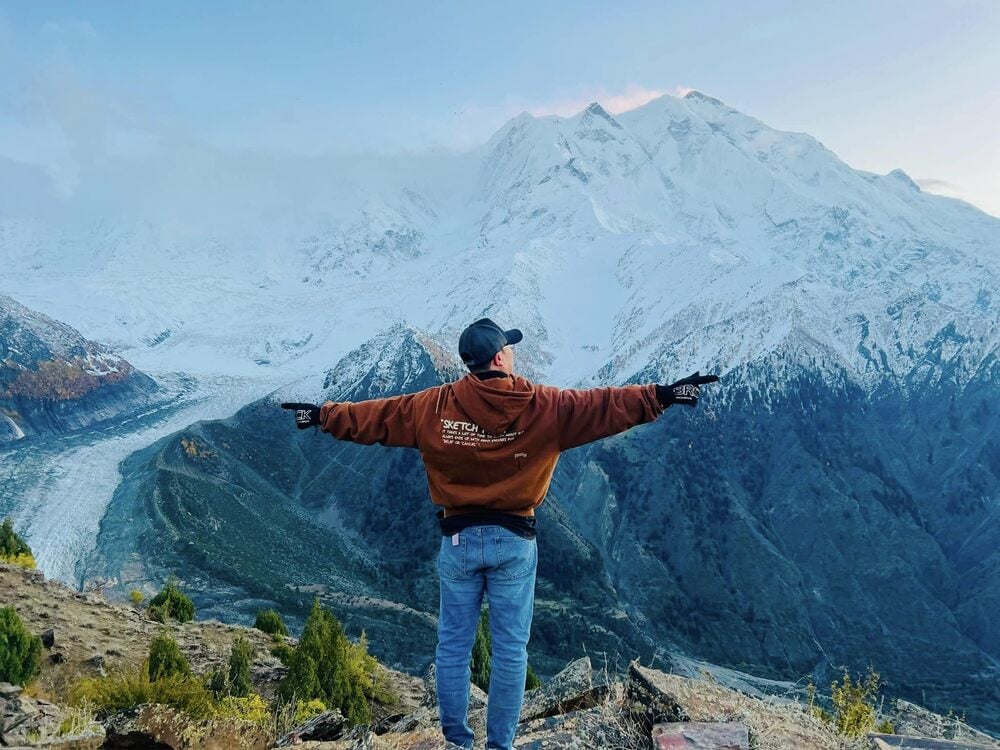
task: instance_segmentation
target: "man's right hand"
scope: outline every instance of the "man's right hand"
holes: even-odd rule
[[[287,402],[280,405],[282,409],[294,410],[296,424],[299,429],[305,429],[320,424],[320,407],[314,404],[308,403],[289,403]]]

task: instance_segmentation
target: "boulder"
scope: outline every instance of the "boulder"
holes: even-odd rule
[[[590,708],[571,712],[567,714],[537,719],[522,723],[518,729],[514,744],[518,750],[540,750],[541,748],[557,750],[591,750],[595,748],[614,748],[639,747],[626,728],[619,723],[613,721],[599,708]]]
[[[326,742],[340,739],[347,728],[347,721],[338,709],[333,709],[317,715],[288,732],[275,743],[274,747],[284,747],[299,744],[304,741],[313,741]]]
[[[647,736],[652,732],[654,725],[659,724],[689,721],[690,717],[675,695],[670,692],[663,680],[664,674],[655,670],[643,667],[637,662],[633,662],[630,666],[625,690],[626,694],[625,710],[631,721]]]
[[[23,696],[20,688],[4,683],[0,683],[0,746],[15,746],[24,745],[55,737],[64,716],[63,711],[52,703]]]
[[[595,682],[589,657],[585,657],[572,662],[558,674],[541,687],[526,693],[520,717],[521,722],[564,714],[598,705],[608,692],[608,685],[599,681]]]
[[[953,716],[943,716],[904,700],[898,699],[893,702],[889,717],[898,735],[969,742],[991,748],[1000,748],[1000,743],[986,734],[972,727]]]
[[[424,677],[424,681],[426,692],[422,705],[432,708],[437,708],[436,671],[436,666],[432,663],[428,668]],[[484,707],[486,704],[487,697],[485,692],[473,683],[470,683],[470,690],[469,709],[473,710]]]
[[[239,748],[243,750],[263,750],[271,745],[268,729],[242,721],[221,717],[202,721],[194,720],[167,706],[147,704],[113,714],[104,721],[107,739],[103,747],[109,750],[131,750],[140,748],[152,750],[228,750]]]
[[[18,696],[22,693],[23,689],[22,687],[5,682],[0,682],[0,700],[8,700]]]
[[[932,738],[881,734],[873,733],[868,735],[871,750],[991,750],[999,745],[993,741],[988,745],[973,743],[965,740],[957,741]]]
[[[412,713],[399,719],[385,730],[387,732],[381,732],[378,724],[375,728],[375,732],[379,734],[392,733],[404,733],[423,728],[429,728],[438,724],[439,720],[439,715],[436,707],[430,707],[422,706]]]
[[[655,749],[660,750],[749,750],[749,731],[746,725],[735,723],[687,722],[677,722],[666,724],[658,724],[653,727],[651,734]]]
[[[52,648],[55,643],[54,629],[49,628],[40,633],[40,638],[42,643],[45,648]]]

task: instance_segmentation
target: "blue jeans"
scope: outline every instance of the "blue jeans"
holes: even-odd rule
[[[452,537],[443,536],[438,561],[440,584],[440,610],[436,656],[437,693],[442,731],[446,740],[464,748],[473,748],[474,737],[467,720],[471,674],[470,660],[484,592],[488,595],[492,654],[487,713],[487,750],[511,750],[520,716],[527,669],[527,646],[530,635],[538,555],[536,541],[526,539],[501,526],[470,526],[461,531],[455,545]]]

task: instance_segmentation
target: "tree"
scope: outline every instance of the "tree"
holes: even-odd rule
[[[150,682],[155,682],[160,679],[178,676],[189,676],[191,672],[190,667],[186,659],[181,653],[176,642],[168,633],[164,632],[156,636],[151,643],[149,652],[148,665],[148,671]]]
[[[0,608],[0,681],[24,686],[40,672],[42,644],[40,638],[31,634],[23,624],[13,607],[9,606]]]
[[[180,590],[179,584],[176,578],[171,576],[166,583],[163,590],[153,598],[147,611],[151,619],[167,623],[171,618],[182,623],[187,622],[193,619],[195,610],[192,600]]]
[[[491,665],[492,643],[489,627],[489,609],[485,608],[481,613],[477,626],[475,640],[472,651],[471,674],[471,681],[482,690],[488,691],[491,672]],[[530,690],[541,686],[541,682],[529,663],[526,674],[525,691]]]
[[[488,691],[491,671],[491,654],[492,648],[489,627],[489,618],[488,609],[482,609],[476,631],[475,641],[473,646],[471,668],[471,681],[482,690]]]
[[[233,641],[229,662],[228,685],[230,695],[241,698],[249,696],[252,691],[251,674],[251,665],[254,653],[253,645],[241,633]]]
[[[31,551],[26,542],[15,533],[11,519],[6,518],[0,526],[0,562],[10,563],[28,569],[35,569],[36,563]]]
[[[353,725],[370,721],[371,713],[363,682],[352,672],[351,663],[358,660],[354,650],[359,649],[348,640],[342,626],[332,613],[322,607],[317,599],[306,622],[299,642],[289,659],[289,671],[278,692],[285,701],[296,700],[300,702],[318,699],[331,708],[338,708]]]
[[[265,609],[257,612],[254,628],[271,635],[284,636],[289,635],[288,630],[279,613],[272,609]]]

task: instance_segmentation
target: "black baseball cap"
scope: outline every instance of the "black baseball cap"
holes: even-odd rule
[[[478,366],[489,362],[504,346],[516,344],[522,340],[523,336],[519,329],[504,330],[487,317],[476,321],[467,327],[462,333],[459,340],[459,352],[464,363],[468,366]]]

